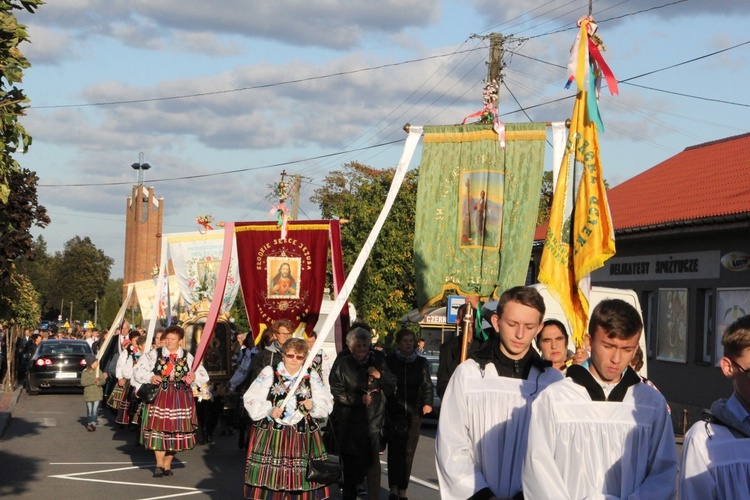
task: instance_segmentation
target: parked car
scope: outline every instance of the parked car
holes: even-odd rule
[[[45,340],[40,343],[35,355],[29,362],[27,374],[27,391],[29,395],[37,395],[40,390],[55,387],[62,387],[75,388],[80,387],[81,373],[86,366],[85,356],[92,353],[88,343],[83,340],[57,339],[53,340]]]
[[[432,407],[433,409],[432,413],[427,415],[426,418],[438,420],[440,411],[441,400],[437,392],[437,375],[439,363],[439,355],[430,354],[423,355],[428,361],[434,394]]]

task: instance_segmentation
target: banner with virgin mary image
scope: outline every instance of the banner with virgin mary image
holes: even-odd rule
[[[286,238],[282,238],[280,230],[275,222],[239,222],[235,224],[237,254],[241,264],[239,274],[251,329],[255,336],[261,330],[261,325],[268,326],[276,320],[289,319],[300,329],[311,332],[317,322],[326,284],[326,271],[328,255],[329,224],[325,222],[311,221],[288,222]]]
[[[510,287],[524,284],[530,258],[542,180],[547,125],[543,123],[505,124],[505,148],[500,142],[492,124],[480,125],[424,126],[423,149],[419,175],[414,251],[418,305],[423,310],[442,299],[447,292],[463,295],[478,295],[483,301]]]

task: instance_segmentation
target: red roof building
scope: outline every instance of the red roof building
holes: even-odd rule
[[[688,147],[682,152],[607,191],[614,225],[616,232],[628,232],[699,223],[709,223],[717,218],[730,219],[734,216],[750,214],[750,133]]]

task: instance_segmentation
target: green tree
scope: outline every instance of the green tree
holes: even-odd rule
[[[536,226],[540,225],[549,219],[552,202],[553,192],[553,175],[552,171],[544,171],[542,179],[542,186],[540,196],[538,213]]]
[[[7,339],[7,369],[4,380],[0,381],[2,391],[10,391],[15,385],[15,358],[13,349],[23,329],[27,328],[32,329],[40,324],[39,296],[28,278],[22,274],[14,273],[9,279],[3,294],[0,294],[0,318],[5,318],[10,326]]]
[[[20,257],[33,255],[33,244],[29,231],[33,224],[44,228],[49,222],[45,209],[37,203],[36,186],[38,179],[34,172],[21,168],[13,156],[14,153],[27,151],[32,140],[18,120],[24,115],[28,99],[16,85],[22,81],[24,70],[30,67],[30,63],[17,48],[20,42],[29,40],[25,26],[17,22],[14,10],[25,9],[32,13],[44,2],[40,0],[0,0],[0,137],[2,141],[0,145],[0,235],[0,286],[10,278],[14,262]]]
[[[350,297],[357,310],[358,317],[371,325],[382,337],[397,330],[400,318],[416,307],[415,276],[413,261],[413,246],[418,170],[408,172],[393,206]],[[317,190],[311,200],[318,204],[324,218],[338,217],[349,221],[342,226],[342,248],[346,270],[352,267],[383,206],[394,175],[395,169],[378,170],[356,162],[343,165],[342,170],[332,172],[325,178],[325,185]]]
[[[234,325],[237,332],[250,332],[250,327],[244,302],[242,291],[240,290],[230,310],[230,316],[234,321]]]
[[[99,301],[98,325],[95,325],[99,328],[109,328],[114,320],[122,304],[122,299],[123,277],[116,279],[109,279],[103,296]]]
[[[94,300],[102,297],[107,288],[111,267],[115,261],[94,245],[89,237],[76,236],[64,244],[63,252],[57,252],[55,258],[59,263],[55,267],[55,284],[53,300],[57,303],[64,299],[67,305],[73,301],[73,314],[82,320],[93,319],[94,313]]]
[[[54,281],[54,268],[57,263],[53,255],[48,254],[47,243],[43,236],[39,235],[34,242],[34,257],[22,257],[16,264],[16,271],[27,276],[32,283],[39,294],[41,313],[43,319],[55,319],[59,311],[59,302],[56,304],[50,302],[49,297]]]

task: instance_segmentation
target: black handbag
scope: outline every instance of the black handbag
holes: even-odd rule
[[[140,386],[136,394],[139,399],[145,403],[152,404],[155,400],[160,388],[160,384],[145,383]]]
[[[306,422],[308,449],[308,462],[306,476],[306,481],[327,485],[341,482],[343,477],[342,463],[332,461],[330,457],[326,460],[320,459],[312,459],[311,454],[309,422]],[[328,425],[330,428],[330,419]],[[329,432],[333,432],[331,428]]]
[[[385,430],[386,440],[389,442],[398,442],[405,441],[408,439],[410,431],[410,422],[407,416],[398,411],[398,413],[386,412],[385,423]]]

